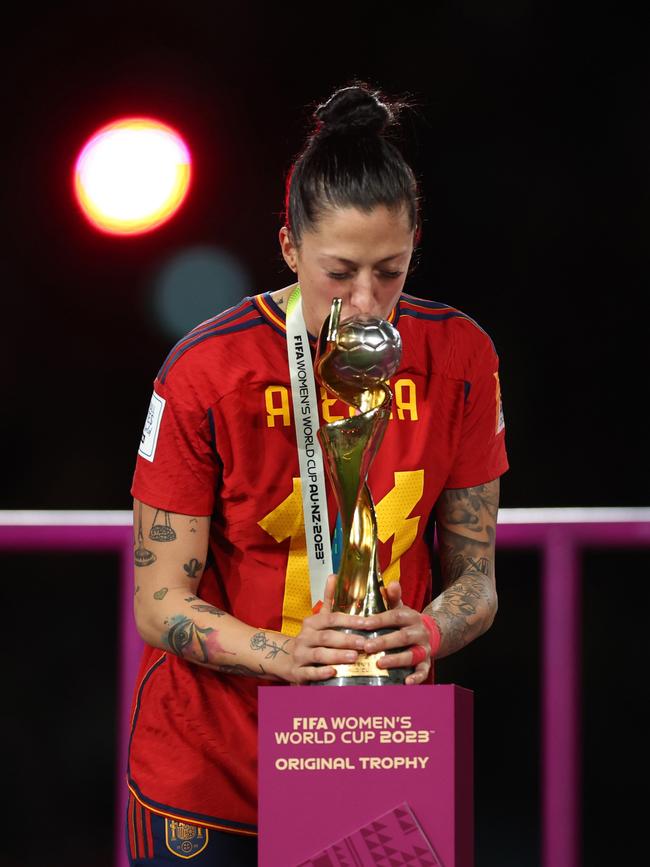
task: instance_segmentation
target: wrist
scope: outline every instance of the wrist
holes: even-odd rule
[[[284,681],[290,681],[293,662],[293,656],[292,649],[294,637],[270,630],[258,630],[251,642],[251,648],[258,650],[262,656],[261,662],[269,675]]]
[[[421,614],[422,621],[428,634],[431,651],[430,655],[432,660],[435,658],[441,644],[442,638],[438,624],[432,616],[427,614]]]

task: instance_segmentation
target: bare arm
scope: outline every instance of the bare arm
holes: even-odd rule
[[[304,621],[300,634],[295,637],[249,625],[197,597],[196,592],[204,570],[208,546],[210,518],[206,516],[188,516],[155,509],[136,500],[134,504],[135,620],[140,635],[149,644],[173,653],[186,660],[222,673],[242,675],[300,683],[332,677],[335,672],[330,666],[355,661],[364,639],[338,631],[339,627],[361,627],[365,619],[330,612],[334,583],[329,581],[322,610]]]
[[[167,650],[186,660],[226,673],[242,674],[269,679],[288,679],[291,638],[268,630],[260,630],[246,624],[197,597],[196,592],[203,573],[207,554],[210,518],[206,516],[189,516],[157,510],[136,500],[134,504],[135,572],[134,614],[139,633],[148,644]]]
[[[444,591],[422,612],[432,616],[438,625],[442,638],[436,657],[444,657],[460,649],[485,632],[492,625],[497,609],[497,597],[495,581],[495,540],[499,495],[499,478],[474,488],[444,490],[435,507]]]

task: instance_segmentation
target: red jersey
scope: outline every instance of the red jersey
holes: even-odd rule
[[[285,315],[268,293],[251,298],[199,326],[176,345],[158,373],[132,488],[132,495],[155,508],[181,514],[211,516],[210,550],[197,595],[253,627],[296,635],[311,607],[300,478],[287,357]],[[452,307],[403,294],[389,318],[401,333],[403,349],[399,370],[390,382],[394,397],[392,415],[368,479],[377,514],[380,565],[385,583],[400,580],[404,604],[421,611],[431,600],[431,547],[434,505],[443,489],[472,487],[493,480],[507,469],[496,352],[489,337],[472,319]],[[146,647],[135,697],[128,774],[130,789],[148,808],[182,820],[242,833],[256,833],[257,679],[214,672],[158,649]],[[344,417],[350,408],[320,389],[320,423]],[[330,525],[333,529],[337,506],[328,486]]]

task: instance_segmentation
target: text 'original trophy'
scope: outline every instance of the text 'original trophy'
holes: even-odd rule
[[[361,616],[368,616],[386,611],[377,553],[377,526],[374,506],[367,482],[369,469],[383,438],[391,411],[392,393],[386,381],[397,371],[401,355],[401,337],[390,323],[376,316],[357,316],[340,322],[341,299],[333,299],[330,315],[321,328],[316,360],[316,377],[324,387],[346,403],[355,407],[357,412],[354,416],[323,425],[317,434],[327,461],[328,474],[336,496],[342,525],[342,553],[331,610]],[[333,686],[402,684],[414,668],[380,669],[376,664],[381,654],[368,655],[360,653],[356,663],[336,665],[337,676],[319,683]],[[377,631],[345,630],[372,638],[395,630],[385,629]],[[388,652],[400,652],[403,647]]]

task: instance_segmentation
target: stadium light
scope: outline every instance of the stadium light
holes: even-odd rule
[[[92,135],[80,152],[74,167],[74,189],[80,208],[90,223],[100,231],[117,235],[133,235],[151,231],[170,219],[183,202],[189,187],[191,171],[191,158],[187,146],[180,135],[169,126],[155,119],[143,117],[128,117],[111,122]]]

